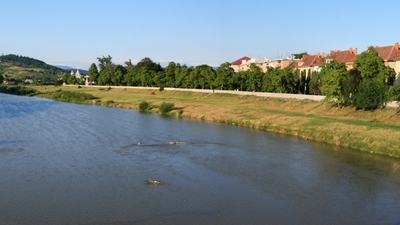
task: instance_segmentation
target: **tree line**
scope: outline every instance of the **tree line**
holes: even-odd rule
[[[99,64],[92,63],[89,69],[91,80],[99,85],[131,86],[158,87],[162,88],[166,87],[200,89],[208,89],[250,91],[280,93],[326,95],[326,100],[337,106],[353,106],[359,109],[372,110],[384,106],[386,102],[400,98],[400,85],[395,79],[395,71],[384,64],[375,49],[371,47],[365,52],[357,56],[354,66],[351,70],[347,70],[345,64],[333,61],[324,64],[319,72],[309,70],[306,77],[306,71],[301,71],[292,64],[284,68],[270,68],[264,73],[256,64],[251,64],[248,71],[235,72],[228,62],[223,63],[216,69],[208,65],[188,66],[177,63],[171,62],[164,68],[147,57],[142,59],[135,65],[129,60],[122,65],[113,64],[111,56],[97,58]]]

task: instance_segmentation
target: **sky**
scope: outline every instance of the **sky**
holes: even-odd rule
[[[111,56],[114,63],[121,64],[130,59],[134,64],[147,56],[164,67],[171,61],[190,66],[205,64],[216,67],[225,62],[232,62],[244,56],[255,58],[266,58],[273,59],[285,57],[295,53],[306,52],[313,54],[320,52],[328,53],[332,50],[346,50],[350,48],[358,48],[359,53],[366,50],[368,46],[385,46],[400,42],[400,29],[399,25],[400,1],[396,0],[381,1],[371,0],[340,0],[332,1],[310,0],[255,0],[249,1],[229,0],[75,0],[0,0],[0,53],[20,55],[38,59],[52,65],[60,65],[87,70],[93,62],[98,64],[98,57]]]

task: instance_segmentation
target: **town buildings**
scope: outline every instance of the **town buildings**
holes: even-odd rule
[[[312,55],[303,55],[301,59],[293,59],[291,56],[284,59],[277,59],[273,61],[265,58],[250,58],[245,56],[231,63],[231,66],[234,70],[236,72],[249,70],[251,64],[258,66],[265,73],[270,67],[275,68],[284,68],[292,64],[297,69],[307,76],[311,73],[316,71],[319,72],[323,64],[328,63],[334,60],[340,63],[344,63],[349,71],[354,67],[354,63],[358,54],[358,48],[350,48],[346,50],[331,50],[329,54],[319,53]],[[397,41],[395,44],[386,46],[378,46],[374,47],[384,62],[385,65],[394,69],[396,73],[396,80],[400,75],[400,46]]]

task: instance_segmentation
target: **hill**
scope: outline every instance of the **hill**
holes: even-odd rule
[[[35,59],[24,56],[10,54],[8,55],[0,55],[0,74],[5,78],[13,78],[17,80],[33,79],[42,83],[54,83],[65,71],[61,69],[51,65],[45,63],[45,62]]]
[[[53,65],[56,67],[64,70],[68,72],[74,71],[75,73],[78,69],[80,73],[80,74],[85,75],[89,75],[89,71],[87,70],[79,69],[67,66],[57,65]]]

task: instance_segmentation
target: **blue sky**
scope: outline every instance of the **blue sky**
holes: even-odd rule
[[[217,66],[225,62],[231,62],[243,56],[268,58],[273,59],[295,53],[304,52],[311,54],[333,50],[345,50],[351,47],[359,49],[359,53],[369,46],[379,46],[392,45],[400,40],[399,18],[400,0],[391,0],[382,2],[369,0],[339,0],[335,1],[299,0],[274,1],[266,0],[241,1],[235,0],[148,0],[144,1],[134,0],[39,0],[35,1],[17,0],[2,0],[0,4],[0,53],[22,55],[38,59],[53,65],[64,65],[88,70],[91,63],[97,63],[97,57],[110,55],[114,63],[122,64],[130,58],[134,63],[148,56],[154,61],[165,65],[170,61],[191,65],[207,64],[211,66]]]

